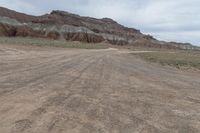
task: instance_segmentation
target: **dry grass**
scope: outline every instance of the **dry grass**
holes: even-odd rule
[[[99,44],[89,43],[77,42],[73,42],[62,40],[55,40],[39,38],[31,38],[27,37],[29,38],[17,37],[0,37],[0,43],[7,44],[16,44],[27,45],[44,46],[52,46],[56,47],[71,48],[89,49],[105,49],[109,47],[109,45],[105,44]]]
[[[163,65],[176,66],[174,67],[181,68],[195,68],[200,69],[200,51],[177,51],[173,52],[159,51],[160,52],[155,52],[141,53],[135,54],[137,55],[143,59],[148,61],[151,62],[159,63]]]

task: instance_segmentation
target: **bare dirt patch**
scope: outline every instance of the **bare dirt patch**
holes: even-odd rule
[[[80,132],[127,133],[133,132],[150,133],[174,133],[181,132],[196,133],[200,132],[200,73],[196,72],[179,71],[143,61],[130,54],[117,49],[99,50],[68,49],[14,45],[2,45],[1,43],[0,48],[0,132],[5,133],[33,133],[37,132],[46,133],[65,133]]]

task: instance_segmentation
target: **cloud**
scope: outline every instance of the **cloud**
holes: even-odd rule
[[[144,33],[148,33],[154,35],[160,39],[170,41],[170,40],[175,41],[191,42],[200,45],[200,38],[198,37],[200,32],[200,7],[199,9],[200,1],[198,0],[137,0],[77,0],[27,0],[1,0],[0,5],[19,11],[27,13],[36,15],[40,15],[55,9],[64,10],[78,14],[86,16],[90,16],[99,18],[108,17],[112,18],[116,20],[120,23],[127,26],[132,27],[139,29]]]
[[[165,31],[162,31],[158,32],[153,32],[148,34],[150,34],[157,38],[157,39],[162,40],[171,41],[182,42],[186,42],[194,44],[192,45],[196,45],[200,46],[199,43],[199,41],[200,31],[189,31],[183,32],[185,31],[171,32]]]
[[[1,0],[0,2],[0,6],[9,8],[10,9],[26,13],[35,14],[37,14],[39,12],[43,12],[41,11],[32,4],[28,2],[21,0]]]

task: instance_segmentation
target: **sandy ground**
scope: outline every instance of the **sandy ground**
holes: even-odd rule
[[[115,49],[99,50],[88,50],[36,47],[26,46],[6,45],[0,44],[0,133],[200,133],[200,72],[192,72],[180,71],[175,69],[147,63],[135,57],[127,52]]]

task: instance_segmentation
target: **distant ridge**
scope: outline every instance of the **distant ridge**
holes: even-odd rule
[[[115,21],[109,18],[95,19],[97,18],[85,17],[81,16],[64,11],[56,10],[53,11],[49,14],[38,16],[29,15],[22,13],[17,12],[0,6],[0,36],[19,36],[26,37],[28,36],[33,37],[37,37],[55,39],[64,39],[74,41],[81,41],[91,43],[96,43],[103,42],[110,43],[116,45],[129,45],[149,47],[158,48],[167,48],[169,49],[184,48],[183,45],[173,42],[162,42],[157,40],[153,37],[149,35],[142,34],[139,30],[133,28],[129,28],[119,24]],[[186,45],[191,49],[194,47],[191,45]]]

